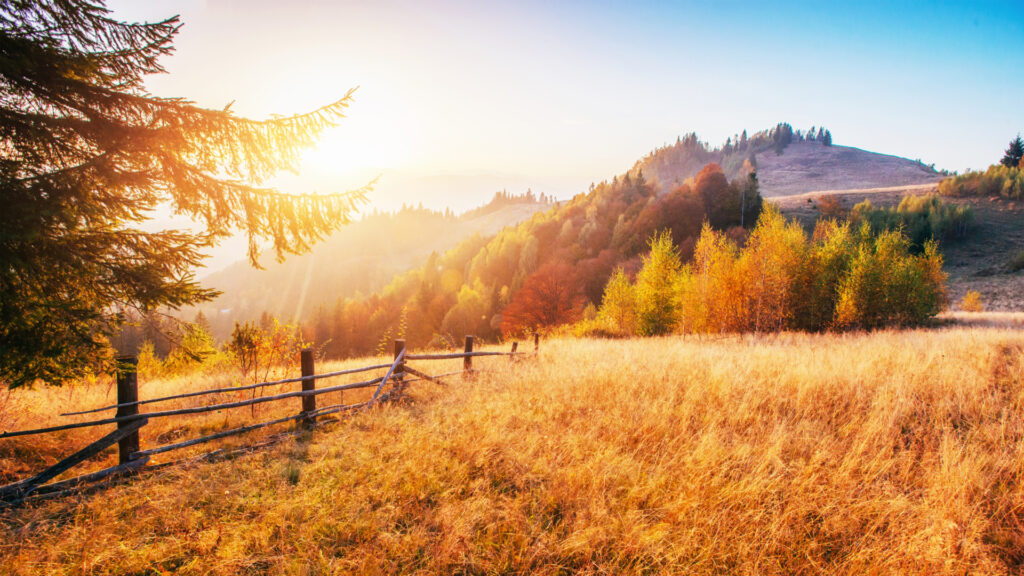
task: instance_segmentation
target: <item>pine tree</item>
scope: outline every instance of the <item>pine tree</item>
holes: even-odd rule
[[[188,305],[212,298],[216,292],[200,287],[193,276],[205,250],[236,230],[248,235],[250,260],[256,265],[261,243],[268,241],[278,257],[302,251],[348,220],[370,187],[326,195],[288,195],[261,184],[280,169],[295,169],[300,151],[314,144],[316,135],[342,117],[353,93],[308,114],[260,121],[235,116],[229,109],[207,110],[183,99],[154,97],[144,90],[144,76],[164,72],[159,59],[170,53],[180,24],[177,16],[157,23],[126,23],[112,19],[103,4],[84,0],[37,0],[0,3],[0,133],[3,149],[0,172],[0,381],[12,387],[40,380],[54,383],[113,366],[108,338],[129,311]],[[146,231],[142,225],[152,210],[163,205],[202,224],[202,231]]]
[[[1008,167],[1016,167],[1020,165],[1024,156],[1024,140],[1022,140],[1020,134],[1018,134],[1015,139],[1011,140],[1007,149],[1000,163]]]

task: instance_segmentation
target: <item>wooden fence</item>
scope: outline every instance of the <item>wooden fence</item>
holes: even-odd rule
[[[82,411],[66,413],[61,416],[74,416],[115,410],[114,417],[49,427],[0,433],[0,439],[115,424],[115,430],[32,477],[0,487],[0,506],[18,505],[30,498],[52,497],[79,492],[98,483],[178,464],[226,455],[221,449],[195,457],[151,466],[147,465],[152,456],[296,420],[300,430],[309,430],[316,426],[318,418],[331,414],[367,409],[402,392],[408,384],[419,380],[442,383],[442,379],[457,375],[471,376],[474,372],[473,358],[490,356],[507,356],[512,360],[525,354],[518,351],[518,343],[513,342],[510,352],[474,351],[474,336],[466,336],[464,352],[444,354],[408,354],[404,340],[395,340],[393,362],[320,374],[316,374],[312,349],[303,349],[300,354],[301,376],[247,385],[203,390],[149,399],[138,399],[137,358],[122,358],[117,378],[117,404]],[[191,439],[144,449],[140,445],[139,430],[152,419],[195,414],[286,400],[292,398],[301,399],[301,409],[297,414],[234,428]],[[242,391],[300,382],[300,390],[240,401],[206,404],[192,407],[140,413],[140,406],[186,398]],[[47,483],[70,469],[98,455],[114,443],[118,444],[119,464],[105,469],[58,482]],[[340,403],[317,408],[317,396],[333,392],[373,388],[370,400],[352,404]],[[464,360],[462,370],[435,375],[410,367],[408,362],[460,359]],[[359,382],[316,388],[317,380],[385,369],[384,376]],[[533,334],[533,355],[539,351],[539,337]],[[266,444],[242,448],[253,449]]]

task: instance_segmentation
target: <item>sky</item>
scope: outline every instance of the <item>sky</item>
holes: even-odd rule
[[[715,146],[744,129],[754,132],[785,121],[797,128],[823,125],[831,130],[835,143],[921,160],[942,169],[983,168],[998,160],[1011,137],[1024,130],[1024,77],[1019,60],[1024,51],[1024,2],[775,2],[703,1],[693,2],[375,1],[369,2],[249,0],[114,0],[107,5],[124,20],[158,20],[178,13],[184,25],[175,41],[176,53],[163,61],[169,73],[152,77],[146,86],[155,95],[185,97],[204,106],[220,108],[232,101],[235,113],[255,118],[308,112],[359,86],[345,120],[323,135],[318,149],[307,152],[299,173],[283,175],[272,182],[285,192],[329,192],[359,187],[379,174],[381,181],[370,197],[371,207],[389,211],[404,203],[463,210],[482,204],[498,190],[543,192],[565,199],[628,168],[643,155],[691,130]]]

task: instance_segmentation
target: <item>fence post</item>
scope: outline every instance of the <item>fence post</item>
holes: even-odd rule
[[[510,356],[509,358],[510,362],[514,362],[516,359],[515,354],[516,356],[518,346],[518,342],[516,341],[512,343],[512,344]]]
[[[300,382],[302,391],[311,391],[315,390],[315,379],[309,377],[315,375],[315,370],[313,352],[312,348],[305,348],[300,351],[301,374],[304,379]],[[306,414],[310,414],[316,410],[316,397],[312,395],[307,396],[302,396],[302,412]],[[308,416],[302,420],[304,427],[309,428],[315,423],[315,417]]]
[[[117,404],[133,403],[138,401],[138,386],[137,373],[138,359],[136,355],[117,358]],[[124,464],[130,461],[131,454],[140,451],[140,442],[138,430],[119,440],[119,463]],[[134,415],[139,413],[138,403],[125,406],[119,406],[114,417],[120,417]],[[132,425],[133,421],[117,422],[117,428],[123,428]]]
[[[406,346],[406,341],[403,339],[394,339],[393,359],[397,359],[399,355]],[[393,375],[394,380],[397,382],[401,382],[404,375],[405,361],[403,357],[402,362],[396,366]]]
[[[539,333],[534,331],[533,335],[534,349],[534,354],[537,354],[539,350]]]
[[[464,350],[466,354],[474,352],[473,351],[474,336],[468,334],[465,338],[465,346]],[[472,374],[473,370],[472,363],[472,356],[464,356],[464,370],[468,373]]]

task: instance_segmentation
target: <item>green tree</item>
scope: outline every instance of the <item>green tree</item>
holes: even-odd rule
[[[872,237],[869,224],[863,224],[860,245],[851,259],[848,272],[840,281],[835,321],[838,327],[875,328],[892,325],[903,326],[920,324],[939,313],[946,302],[945,282],[946,274],[941,270],[943,260],[934,241],[926,242],[921,256],[910,255],[910,240],[898,231],[884,231]]]
[[[325,195],[287,195],[261,184],[278,170],[295,168],[301,150],[314,144],[316,135],[342,117],[353,93],[308,114],[260,121],[234,116],[229,107],[219,110],[203,109],[184,99],[155,97],[145,92],[144,77],[164,71],[159,60],[170,52],[180,24],[177,17],[154,23],[137,24],[113,20],[103,4],[81,0],[38,0],[0,3],[0,134],[3,148],[0,177],[0,381],[13,387],[41,380],[54,383],[113,366],[108,338],[130,309],[149,310],[164,306],[177,307],[210,299],[215,293],[198,285],[193,275],[205,249],[237,230],[249,236],[249,258],[255,265],[261,244],[268,240],[277,256],[300,252],[347,221],[370,187]],[[202,231],[146,231],[141,224],[161,205],[203,224]]]
[[[1011,140],[1001,162],[1004,166],[1012,168],[1019,166],[1024,158],[1024,141],[1019,134],[1012,140]]]
[[[743,171],[747,173],[747,177],[744,182],[738,184],[741,196],[740,209],[740,226],[745,227],[750,224],[755,223],[762,210],[762,198],[759,192],[759,183],[756,172],[756,167],[751,158],[744,161],[743,167]]]

